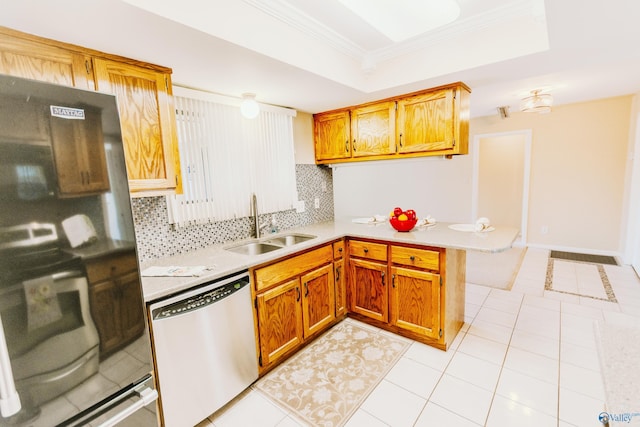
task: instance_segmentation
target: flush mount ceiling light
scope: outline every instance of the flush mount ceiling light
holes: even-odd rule
[[[452,22],[457,19],[460,13],[460,8],[456,0],[338,0],[345,6],[394,42],[400,42]]]
[[[551,108],[553,103],[553,97],[549,94],[540,94],[541,90],[534,90],[530,92],[532,95],[528,97],[522,99],[520,106],[520,110],[523,112],[546,113],[551,112]]]
[[[244,93],[242,96],[241,106],[240,104],[241,113],[245,118],[252,119],[257,117],[260,109],[258,104],[255,98],[256,95],[252,93]]]

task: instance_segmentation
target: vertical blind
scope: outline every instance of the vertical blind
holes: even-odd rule
[[[176,118],[183,184],[183,195],[168,195],[169,221],[180,226],[233,219],[250,215],[250,200],[253,193],[257,195],[259,214],[292,209],[297,199],[293,134],[293,117],[295,111],[276,107],[262,108],[256,119],[245,119],[241,115],[239,106],[221,102],[218,98],[190,91],[190,96],[176,96]]]

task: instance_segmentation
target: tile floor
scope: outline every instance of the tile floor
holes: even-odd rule
[[[630,266],[604,266],[618,303],[545,290],[548,250],[528,249],[513,287],[508,291],[475,285],[467,285],[465,323],[450,349],[446,352],[415,342],[349,420],[345,427],[427,426],[468,427],[480,426],[501,427],[519,426],[592,427],[602,426],[597,417],[604,408],[604,394],[593,326],[595,320],[605,320],[610,317],[640,316],[640,281]],[[304,425],[260,393],[250,388],[224,408],[201,423],[198,427],[284,427]],[[581,267],[572,270],[578,275],[586,275]],[[570,275],[571,268],[566,268],[562,276]],[[640,412],[640,402],[637,408],[629,408],[630,411]]]

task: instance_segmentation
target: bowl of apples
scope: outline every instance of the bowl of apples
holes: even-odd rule
[[[390,214],[389,222],[394,229],[401,232],[407,232],[413,229],[418,221],[417,216],[414,210],[410,209],[406,211],[397,206]]]

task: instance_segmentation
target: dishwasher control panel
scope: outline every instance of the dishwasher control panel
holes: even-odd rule
[[[191,296],[184,295],[180,300],[152,310],[152,319],[158,320],[182,314],[203,308],[215,303],[231,295],[249,285],[249,281],[248,277],[241,278],[211,289],[211,286],[201,288],[199,293]]]

